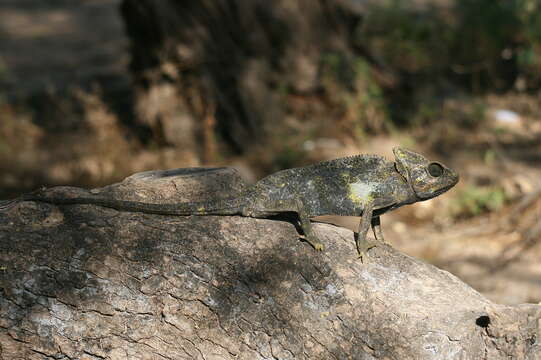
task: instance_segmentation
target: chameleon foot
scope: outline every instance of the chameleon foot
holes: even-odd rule
[[[373,242],[371,242],[365,239],[365,240],[356,242],[358,254],[358,258],[364,263],[364,260],[368,257],[367,254],[369,250],[377,246],[377,244]]]
[[[304,236],[303,239],[307,242],[317,251],[323,251],[325,246],[318,241],[310,238],[311,237]]]

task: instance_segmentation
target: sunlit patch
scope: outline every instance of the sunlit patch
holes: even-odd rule
[[[349,184],[349,197],[353,203],[358,204],[365,204],[373,201],[374,197],[373,193],[377,190],[378,183],[374,182],[357,182]]]

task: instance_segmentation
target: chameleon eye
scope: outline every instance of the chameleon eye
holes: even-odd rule
[[[438,177],[442,175],[444,170],[442,166],[440,164],[436,163],[432,163],[430,164],[429,164],[427,169],[429,174],[434,177]]]

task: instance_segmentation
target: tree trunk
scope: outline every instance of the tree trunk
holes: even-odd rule
[[[536,305],[505,306],[493,303],[449,273],[398,252],[386,245],[371,249],[367,263],[358,261],[352,232],[326,224],[316,224],[314,229],[326,248],[321,254],[299,239],[294,225],[286,221],[224,216],[165,216],[125,212],[88,205],[55,206],[43,203],[23,202],[0,214],[0,358],[5,359],[362,359],[540,359],[541,306]],[[222,195],[227,186],[239,192],[245,185],[227,169],[205,171],[190,170],[138,174],[110,187],[89,191],[72,188],[56,188],[49,191],[68,196],[83,194],[152,202],[171,202],[201,199],[202,195],[211,192],[213,197]]]
[[[270,2],[262,0],[209,0],[187,1],[165,0],[123,0],[122,13],[131,43],[132,64],[131,69],[137,89],[136,104],[138,119],[155,130],[154,135],[167,143],[201,151],[201,140],[210,138],[207,134],[217,132],[232,151],[242,152],[267,139],[268,131],[284,126],[289,106],[283,94],[321,95],[321,64],[332,51],[351,52],[346,44],[360,18],[359,14],[336,0],[283,0]],[[215,129],[208,126],[204,120],[210,116],[215,118]],[[307,112],[314,113],[305,106],[300,118],[307,117]],[[329,111],[323,111],[325,118],[329,117]]]

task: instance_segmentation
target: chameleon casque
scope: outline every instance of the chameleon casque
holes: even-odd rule
[[[356,242],[359,257],[363,257],[367,251],[376,245],[365,238],[371,225],[377,241],[384,241],[380,224],[380,215],[405,205],[433,198],[448,190],[458,182],[459,177],[457,173],[438,162],[430,161],[420,154],[398,147],[393,149],[395,162],[386,161],[383,157],[372,155],[359,155],[327,161],[308,166],[283,170],[270,175],[251,186],[237,196],[213,201],[170,204],[157,204],[101,198],[82,197],[70,198],[52,197],[39,191],[23,195],[17,199],[0,203],[0,209],[10,207],[14,202],[25,201],[37,201],[58,204],[92,204],[112,208],[119,210],[170,215],[238,215],[257,218],[265,218],[284,213],[296,213],[300,221],[300,226],[308,242],[317,250],[323,250],[323,246],[314,235],[309,218],[322,215],[361,216]]]

